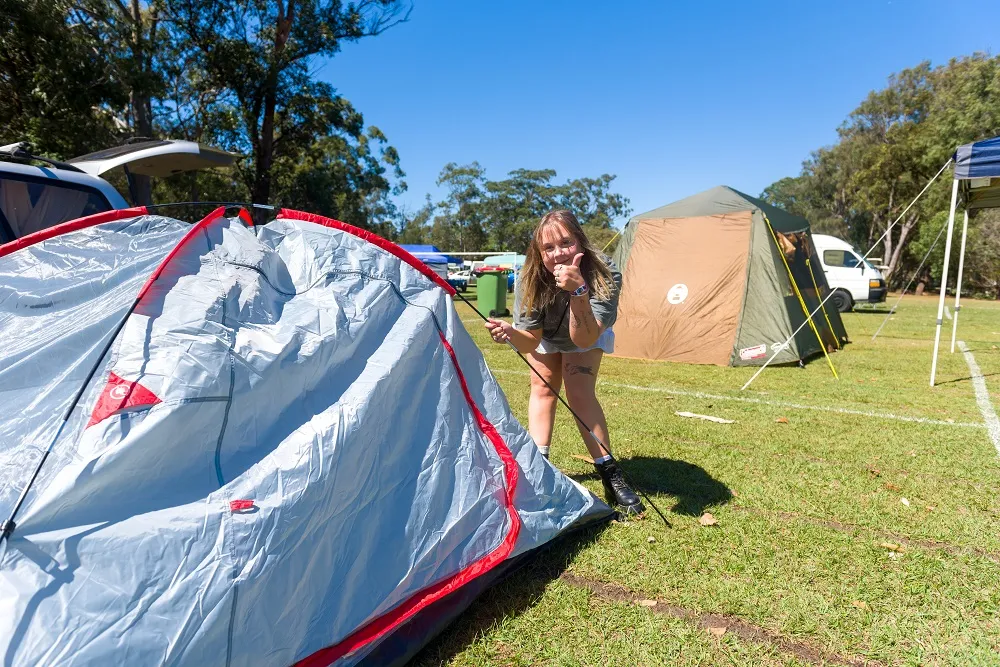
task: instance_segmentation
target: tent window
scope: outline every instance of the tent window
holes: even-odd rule
[[[846,250],[825,250],[823,254],[823,262],[826,266],[853,268],[860,266],[861,260],[851,252]]]
[[[70,184],[49,179],[38,179],[15,177],[8,174],[0,177],[0,209],[15,237],[21,237],[73,219],[113,209],[107,199],[99,191],[77,184]]]

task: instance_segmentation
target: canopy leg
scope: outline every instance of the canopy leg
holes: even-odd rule
[[[942,322],[944,313],[948,272],[953,233],[954,219],[956,210],[959,185],[959,180],[954,178],[949,215],[944,260],[941,279],[940,292],[933,351],[930,381],[930,387],[935,386],[937,364]]]
[[[954,354],[956,343],[957,331],[960,309],[960,296],[962,287],[964,259],[966,248],[967,230],[969,217],[967,208],[964,213],[962,234],[960,248],[960,254],[957,278],[953,322],[953,330],[951,340],[950,352]]]

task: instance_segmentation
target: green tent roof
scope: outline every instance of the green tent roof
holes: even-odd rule
[[[785,233],[804,230],[810,228],[807,219],[791,214],[779,208],[727,186],[721,185],[633,217],[630,222],[645,219],[681,218],[722,214],[733,212],[759,209],[767,216],[775,230]]]

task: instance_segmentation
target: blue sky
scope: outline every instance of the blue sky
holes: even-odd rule
[[[554,168],[560,180],[608,173],[618,175],[613,188],[629,198],[636,214],[722,183],[755,195],[778,178],[796,174],[812,150],[836,141],[836,129],[870,90],[884,87],[890,74],[928,59],[934,64],[977,51],[995,52],[1000,32],[1000,3],[913,0],[821,2],[631,2],[548,1],[460,2],[449,0],[415,0],[410,20],[382,35],[348,45],[333,59],[315,63],[317,77],[331,83],[399,150],[409,189],[396,202],[414,211],[429,193],[437,200],[443,194],[434,182],[444,164],[478,161],[494,180],[517,168]]]

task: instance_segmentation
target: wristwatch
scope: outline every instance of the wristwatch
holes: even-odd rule
[[[588,286],[584,283],[578,288],[571,292],[571,296],[575,297],[577,296],[581,296],[587,293],[589,290]]]

